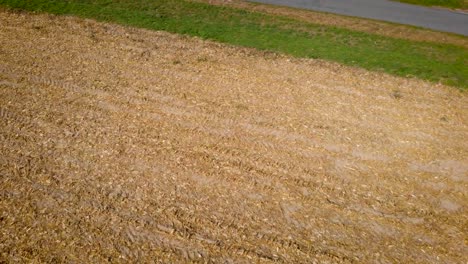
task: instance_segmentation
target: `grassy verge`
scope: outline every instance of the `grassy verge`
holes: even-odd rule
[[[284,17],[264,14],[233,8],[180,0],[121,0],[117,1],[103,0],[26,0],[0,0],[1,5],[16,9],[46,12],[63,15],[67,14],[127,25],[190,35],[237,45],[290,54],[297,57],[319,58],[402,76],[412,76],[436,82],[441,82],[466,89],[468,85],[468,51],[464,48],[452,45],[410,41],[328,26],[322,26]]]
[[[451,8],[468,9],[468,1],[466,0],[395,0],[397,1],[411,4],[427,6],[438,6]]]

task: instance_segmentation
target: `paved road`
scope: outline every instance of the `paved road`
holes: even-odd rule
[[[455,33],[468,36],[468,14],[464,14],[460,12],[442,9],[431,8],[406,4],[387,0],[250,0],[256,2],[300,8],[320,11],[352,16],[368,18],[422,27],[440,31]]]

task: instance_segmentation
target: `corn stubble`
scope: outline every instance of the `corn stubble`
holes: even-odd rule
[[[295,59],[280,55],[228,46],[172,34],[129,28],[74,18],[1,11],[0,19],[0,262],[60,262],[81,263],[122,262],[303,263],[392,263],[465,262],[467,254],[467,96],[454,89],[417,80],[398,78],[317,60]]]

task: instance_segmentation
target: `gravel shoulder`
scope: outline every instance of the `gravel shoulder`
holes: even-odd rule
[[[166,262],[263,263],[277,262],[296,263],[373,263],[377,262],[406,263],[466,262],[467,253],[468,111],[467,94],[448,87],[413,79],[405,79],[317,60],[300,59],[225,45],[167,33],[136,29],[75,18],[0,11],[0,213],[0,262],[154,262],[159,259]]]

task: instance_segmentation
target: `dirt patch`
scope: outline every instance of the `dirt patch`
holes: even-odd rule
[[[416,41],[424,41],[440,43],[448,43],[468,48],[468,42],[466,37],[456,35],[403,25],[396,24],[373,20],[343,16],[327,13],[278,6],[256,3],[251,3],[240,0],[194,0],[194,1],[210,3],[210,4],[227,6],[249,10],[264,13],[284,16],[312,23],[323,25],[340,27],[363,32],[385,36]]]
[[[467,96],[455,89],[418,80],[398,78],[318,60],[298,59],[229,46],[171,34],[124,27],[75,18],[0,12],[0,258],[0,262],[149,262],[160,259],[165,262],[264,263],[275,262],[298,263],[377,262],[422,263],[443,261],[457,263],[466,262],[467,204]],[[391,96],[397,88],[401,97]]]

